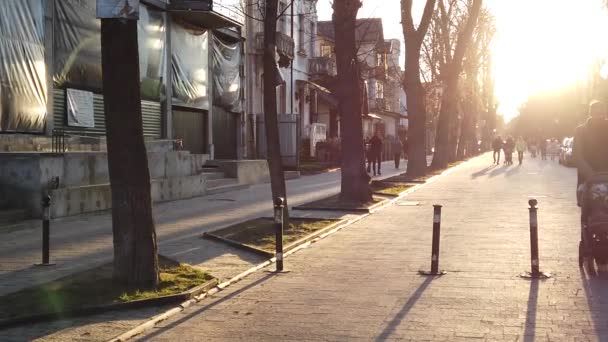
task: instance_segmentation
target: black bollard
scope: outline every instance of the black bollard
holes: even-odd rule
[[[48,194],[43,196],[41,204],[42,204],[43,215],[42,226],[42,263],[36,265],[40,266],[46,266],[55,265],[50,262],[50,210],[51,198]]]
[[[439,264],[440,242],[441,211],[442,207],[441,205],[434,205],[433,224],[432,250],[431,267],[431,271],[425,271],[421,270],[419,273],[423,275],[434,276],[443,275],[447,273],[444,271],[439,271]]]
[[[276,268],[276,272],[281,272],[284,270],[283,257],[283,237],[285,221],[285,199],[281,197],[275,198],[275,212],[278,216],[275,223],[275,238],[276,242],[275,246]]]
[[[539,260],[538,237],[538,218],[537,214],[538,208],[537,209],[538,201],[535,199],[530,199],[528,202],[530,206],[529,209],[530,235],[531,264],[531,272],[526,272],[521,275],[521,277],[529,279],[544,279],[552,277],[549,273],[540,272]]]

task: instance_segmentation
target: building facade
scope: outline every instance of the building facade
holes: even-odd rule
[[[299,160],[298,156],[302,137],[307,135],[313,104],[309,82],[309,61],[316,53],[315,43],[317,18],[316,11],[316,0],[296,0],[292,2],[280,0],[279,3],[276,41],[279,72],[283,81],[276,89],[277,107],[283,161],[286,166],[295,167]],[[264,38],[263,19],[264,8],[263,3],[257,0],[248,0],[246,7],[246,35],[248,43],[246,49],[246,111],[248,119],[247,132],[251,156],[266,158],[263,99],[264,95],[263,80],[264,75],[263,64],[263,42]]]
[[[235,159],[245,155],[244,140],[243,89],[244,85],[242,29],[245,17],[238,11],[240,0],[140,0],[138,34],[140,80],[144,135],[150,139],[182,139],[184,148],[198,154],[207,154],[216,159]],[[96,18],[96,2],[76,0],[13,0],[0,2],[0,22],[9,24],[0,26],[0,135],[17,133],[49,136],[56,130],[72,136],[84,136],[101,139],[105,136],[101,60],[100,20]]]

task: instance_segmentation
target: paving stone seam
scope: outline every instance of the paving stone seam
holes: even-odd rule
[[[248,276],[275,263],[277,258],[274,257],[247,270],[225,282],[218,285],[207,292],[182,303],[178,306],[159,314],[116,337],[107,341],[110,342],[122,342],[127,341],[152,329],[159,323],[168,319],[180,313],[189,307],[212,295],[216,294],[234,284],[244,279]],[[285,258],[302,250],[307,248],[311,245],[336,233],[341,230],[350,226],[383,209],[387,208],[408,195],[434,182],[438,179],[464,166],[467,162],[480,157],[480,156],[464,161],[458,165],[449,168],[437,175],[431,177],[421,184],[419,184],[407,190],[395,198],[387,200],[386,204],[376,207],[368,213],[362,214],[354,218],[349,220],[329,231],[310,241],[304,243],[283,254]]]

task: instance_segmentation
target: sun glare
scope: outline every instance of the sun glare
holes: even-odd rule
[[[497,35],[493,46],[494,66],[496,81],[496,93],[499,103],[499,112],[508,121],[518,114],[517,109],[529,95],[539,92],[550,92],[583,82],[587,79],[591,65],[608,55],[608,50],[603,39],[608,32],[608,13],[604,8],[601,0],[583,0],[579,1],[561,0],[512,0],[508,1],[494,0],[487,3],[496,17]]]

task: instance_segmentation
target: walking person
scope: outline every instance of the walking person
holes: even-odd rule
[[[401,158],[401,154],[403,149],[403,145],[398,137],[394,137],[391,146],[393,154],[394,157],[395,169],[399,169],[400,162]]]
[[[549,151],[551,158],[551,160],[559,159],[558,156],[559,156],[560,144],[558,140],[559,139],[553,139],[550,144],[549,147]]]
[[[536,140],[532,139],[530,142],[529,146],[529,150],[532,158],[536,158],[537,153],[538,149],[537,143]]]
[[[381,162],[383,142],[379,135],[377,131],[370,140],[370,150],[372,163],[371,164],[374,177],[375,175],[381,175]]]
[[[512,159],[513,152],[515,147],[515,143],[513,138],[510,135],[505,142],[503,146],[505,163],[507,165],[511,165],[513,164]]]
[[[518,154],[518,157],[519,165],[522,165],[523,161],[524,152],[526,149],[526,143],[524,139],[520,136],[519,136],[515,144],[515,148]]]
[[[547,139],[542,138],[540,142],[540,148],[541,156],[542,160],[547,160],[547,156],[548,144]]]
[[[493,153],[494,164],[499,165],[500,163],[500,155],[503,144],[502,138],[500,136],[496,136],[498,137],[495,137],[492,143]]]

